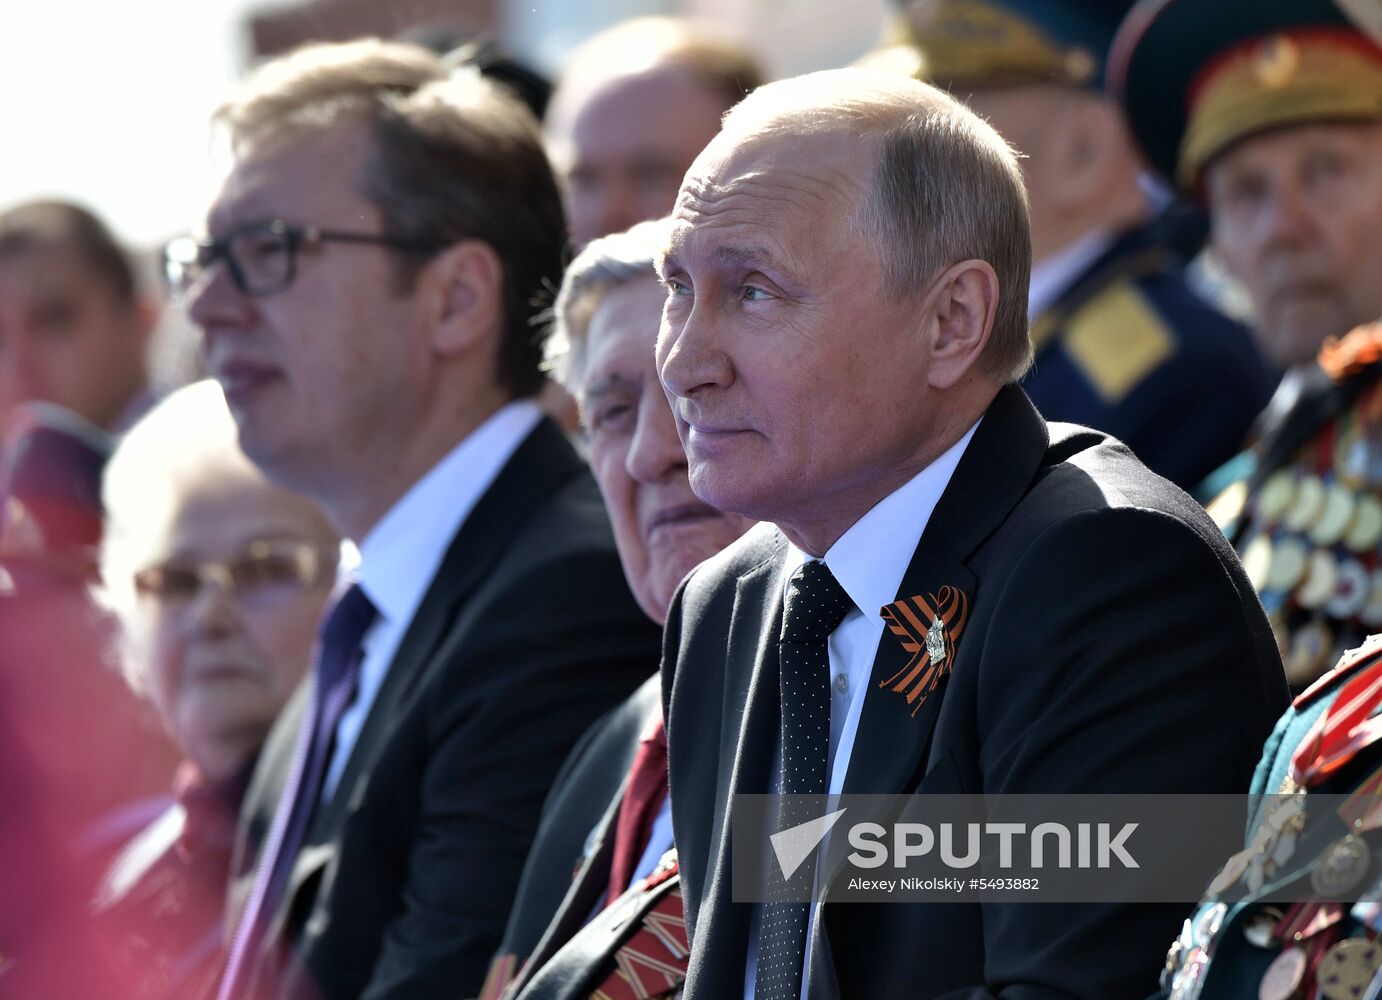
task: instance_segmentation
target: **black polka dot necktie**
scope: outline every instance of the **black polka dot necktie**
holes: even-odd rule
[[[810,802],[790,801],[789,796],[825,795],[828,789],[826,771],[830,725],[830,668],[827,640],[854,604],[823,562],[809,561],[794,574],[789,585],[779,646],[781,719],[779,791],[782,797],[776,829],[784,830],[819,817]],[[754,992],[757,1000],[800,1000],[809,903],[790,901],[808,894],[815,878],[815,853],[793,873],[791,880],[784,880],[776,863],[770,859],[767,899],[762,908]]]

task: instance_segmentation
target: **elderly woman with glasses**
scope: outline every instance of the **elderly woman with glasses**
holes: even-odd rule
[[[317,624],[334,580],[339,550],[337,535],[314,503],[269,484],[242,453],[220,388],[204,381],[173,393],[130,430],[106,468],[103,493],[108,519],[101,557],[103,596],[120,625],[123,669],[134,688],[149,698],[186,756],[175,785],[177,803],[127,845],[98,890],[97,908],[126,960],[139,971],[141,997],[197,997],[214,981],[219,964],[225,886],[238,806],[259,749],[275,717],[309,667]]]

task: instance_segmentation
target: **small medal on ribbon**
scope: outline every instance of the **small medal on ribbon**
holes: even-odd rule
[[[911,658],[903,668],[878,686],[904,695],[914,717],[926,699],[952,667],[956,646],[965,629],[969,610],[968,594],[947,584],[934,593],[906,598],[884,606],[880,611],[886,625]]]

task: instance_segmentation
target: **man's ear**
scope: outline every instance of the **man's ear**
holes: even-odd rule
[[[468,351],[490,339],[501,324],[503,311],[503,267],[496,251],[486,242],[469,239],[456,243],[429,261],[418,278],[417,299],[431,330],[431,347],[438,355],[449,356]]]
[[[932,336],[927,382],[936,389],[948,389],[959,383],[974,366],[988,342],[997,309],[999,290],[998,279],[994,268],[986,261],[971,259],[951,265],[937,279],[932,290]]]
[[[1063,114],[1051,125],[1056,132],[1050,145],[1047,184],[1043,189],[1063,207],[1076,211],[1086,206],[1090,197],[1099,197],[1129,169],[1125,161],[1128,139],[1118,108],[1108,99],[1079,93],[1069,100]]]

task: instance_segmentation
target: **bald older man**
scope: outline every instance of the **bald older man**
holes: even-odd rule
[[[851,70],[817,74],[763,87],[734,110],[683,181],[660,270],[669,294],[657,351],[660,378],[672,402],[694,492],[712,506],[769,522],[702,566],[674,597],[667,619],[664,674],[673,822],[692,950],[685,997],[1068,998],[1095,1000],[1143,995],[1154,988],[1159,946],[1145,935],[1179,925],[1179,908],[1114,904],[804,902],[790,887],[827,883],[835,870],[811,857],[781,882],[769,872],[765,903],[735,902],[730,847],[744,831],[733,795],[780,792],[778,829],[804,821],[800,796],[832,794],[1232,792],[1246,786],[1258,747],[1286,699],[1281,667],[1261,609],[1230,547],[1197,505],[1102,433],[1043,421],[1016,383],[1030,362],[1026,315],[1030,249],[1026,201],[1015,155],[991,128],[953,99],[919,82]]]
[[[719,129],[721,115],[763,79],[754,57],[742,46],[677,19],[648,17],[628,20],[592,37],[574,53],[559,80],[544,120],[544,138],[562,185],[572,244],[579,249],[597,237],[625,230],[635,223],[667,215],[686,169]]]

